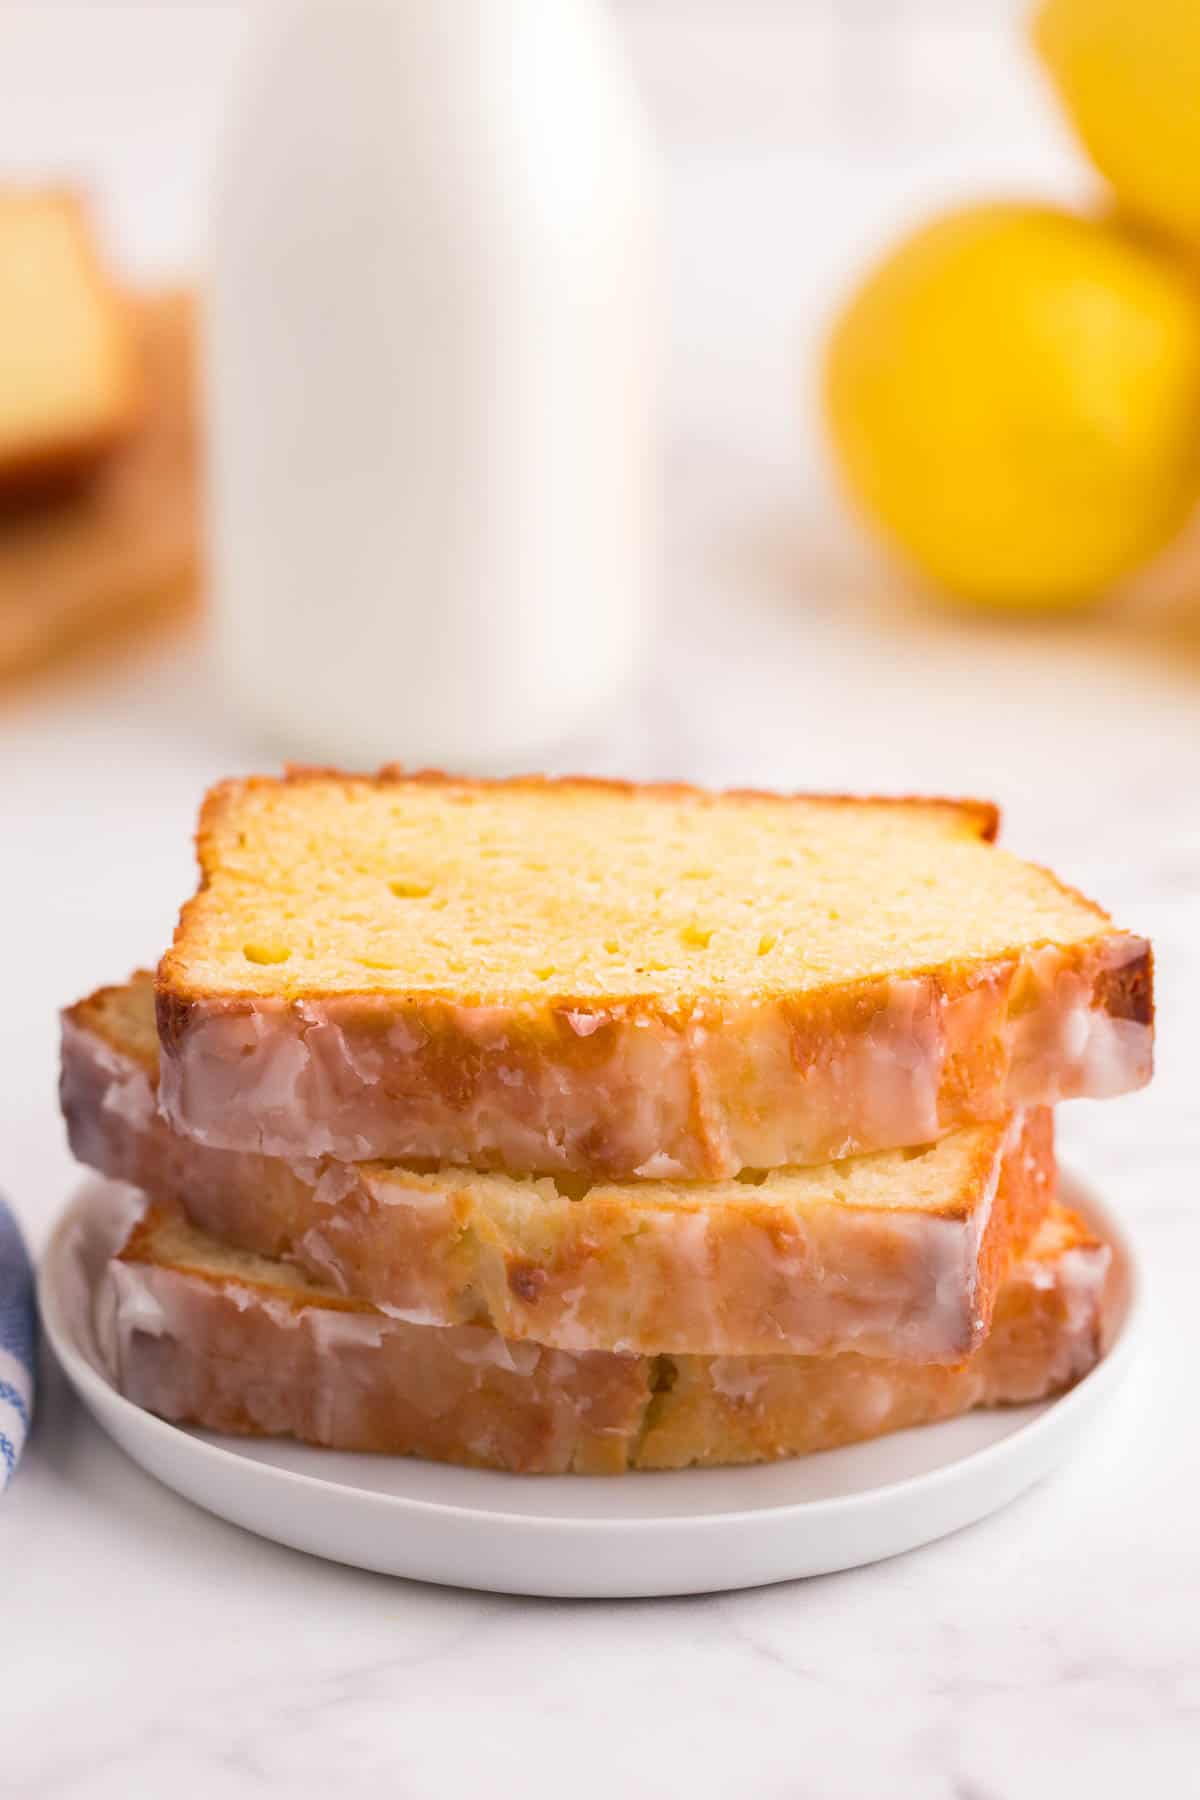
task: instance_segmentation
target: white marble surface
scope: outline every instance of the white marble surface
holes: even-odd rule
[[[1157,942],[1161,1004],[1160,1075],[1144,1096],[1063,1116],[1067,1151],[1127,1211],[1151,1276],[1154,1318],[1148,1354],[1104,1435],[1075,1464],[1003,1514],[941,1545],[859,1573],[738,1596],[624,1605],[524,1602],[389,1582],[278,1550],[194,1511],[124,1461],[49,1375],[32,1450],[0,1513],[3,1582],[0,1794],[35,1800],[282,1796],[658,1794],[1037,1800],[1042,1796],[1200,1793],[1200,1531],[1195,1268],[1200,1258],[1200,1112],[1192,1022],[1200,996],[1200,618],[1168,603],[1079,629],[976,627],[921,608],[842,524],[826,489],[807,412],[812,334],[839,278],[906,211],[950,192],[1026,182],[1061,192],[1079,179],[1003,28],[1004,6],[845,8],[861,35],[858,51],[825,9],[655,0],[623,8],[667,148],[673,316],[667,387],[666,603],[659,651],[640,692],[601,740],[561,747],[557,760],[603,769],[790,785],[981,790],[1005,803],[1010,843],[1057,866]],[[55,1007],[157,953],[191,877],[188,835],[196,799],[210,777],[273,759],[227,719],[196,647],[179,643],[4,697],[0,711],[5,1026],[0,1036],[0,1180],[38,1242],[73,1181],[54,1105]],[[55,151],[104,175],[116,238],[142,267],[164,267],[193,247],[221,96],[244,29],[236,6],[0,8],[0,161],[34,167]]]

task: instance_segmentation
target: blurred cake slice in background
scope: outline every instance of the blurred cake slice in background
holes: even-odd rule
[[[100,646],[190,610],[197,598],[200,536],[198,487],[197,308],[193,292],[185,289],[131,298],[135,352],[144,382],[143,410],[135,430],[71,491],[40,503],[0,505],[0,682],[41,666],[82,646]]]
[[[142,377],[130,304],[106,272],[98,254],[88,213],[82,198],[64,189],[0,189],[0,500],[56,486],[87,472],[136,427],[141,407]]]

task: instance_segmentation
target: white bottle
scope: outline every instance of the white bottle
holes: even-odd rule
[[[362,765],[382,761],[483,767],[531,760],[599,720],[637,663],[647,612],[655,291],[652,232],[654,181],[637,104],[600,0],[294,0],[278,17],[254,64],[219,190],[209,347],[213,574],[221,656],[237,700],[283,752]]]

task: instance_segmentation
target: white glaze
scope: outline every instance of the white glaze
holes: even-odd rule
[[[91,1163],[110,1136],[108,1114],[130,1134],[140,1136],[152,1131],[157,1113],[156,1089],[143,1068],[132,1058],[119,1055],[102,1037],[80,1026],[66,1014],[61,1018],[61,1060],[60,1093],[62,1108],[71,1121],[78,1157]]]
[[[247,1012],[200,1008],[187,1018],[164,1051],[159,1100],[175,1128],[204,1144],[285,1157],[429,1159],[479,1167],[667,1178],[708,1178],[928,1142],[948,1129],[1025,1104],[1128,1091],[1150,1078],[1151,1027],[1107,1016],[1098,1002],[1104,980],[1146,951],[1142,940],[1115,934],[1078,954],[1047,945],[986,967],[973,987],[948,995],[929,977],[880,978],[876,1002],[831,1036],[816,1024],[807,1038],[783,1004],[748,1002],[678,1023],[617,1006],[587,1013],[588,1042],[603,1037],[603,1053],[578,1064],[556,1033],[579,1037],[580,1014],[531,1014],[538,1045],[516,1063],[505,1009],[435,1004],[441,1053],[457,1039],[474,1082],[470,1092],[441,1093],[436,1063],[422,1061],[429,1036],[416,1009],[382,1033],[363,1027],[361,1002],[263,1000]],[[947,1070],[962,1057],[974,1058],[978,1073],[965,1102]],[[395,1009],[386,997],[368,1002],[386,1020]]]
[[[1065,1322],[1060,1333],[1060,1356],[1055,1370],[1059,1379],[1072,1379],[1087,1367],[1093,1353],[1098,1305],[1110,1275],[1111,1256],[1106,1246],[1100,1249],[1077,1249],[1066,1252],[1058,1261],[1056,1273],[1058,1294],[1065,1314]],[[1031,1279],[1034,1269],[1026,1266],[1025,1279]]]
[[[1051,1105],[1070,1098],[1111,1098],[1145,1084],[1152,1074],[1153,1040],[1151,1029],[1132,1020],[1114,1017],[1092,1003],[1091,984],[1084,980],[1048,946],[1027,954],[1024,967],[1039,991],[1042,1002],[1017,1019],[1013,1027],[1011,1088],[1015,1098],[1040,1099]],[[1115,973],[1145,954],[1144,940],[1120,934],[1111,941],[1102,968]]]
[[[745,1404],[753,1402],[768,1378],[765,1370],[747,1365],[744,1359],[727,1357],[717,1357],[712,1360],[709,1370],[709,1377],[714,1391],[722,1398]]]
[[[757,1189],[734,1182],[710,1190],[701,1208],[672,1181],[620,1192],[595,1186],[581,1199],[569,1200],[550,1183],[444,1173],[427,1179],[382,1164],[295,1164],[212,1148],[177,1136],[157,1117],[145,1130],[104,1106],[107,1083],[123,1083],[122,1061],[77,1029],[64,1046],[66,1076],[81,1097],[70,1126],[80,1154],[109,1175],[131,1179],[187,1210],[200,1226],[239,1246],[285,1257],[335,1288],[384,1304],[397,1320],[446,1326],[485,1320],[511,1338],[529,1337],[574,1352],[603,1349],[652,1354],[826,1353],[852,1347],[879,1354],[954,1359],[969,1350],[984,1301],[976,1292],[978,1259],[1005,1158],[1017,1151],[1020,1117],[995,1138],[981,1186],[962,1193],[962,1215],[943,1217],[907,1205],[911,1165],[901,1161],[889,1188],[861,1207],[833,1201],[841,1179],[806,1176],[803,1199],[789,1199],[786,1172],[771,1173]],[[286,1221],[287,1249],[264,1237],[278,1215]]]
[[[613,1353],[572,1354],[469,1327],[422,1330],[376,1310],[346,1311],[310,1292],[286,1291],[265,1262],[261,1274],[219,1278],[219,1247],[199,1240],[185,1251],[170,1247],[170,1263],[112,1261],[98,1287],[97,1334],[112,1379],[129,1398],[168,1417],[221,1427],[248,1421],[257,1434],[296,1434],[333,1447],[402,1450],[453,1458],[465,1449],[503,1468],[585,1468],[589,1442],[608,1437],[619,1457],[652,1467],[696,1460],[736,1461],[829,1445],[972,1407],[1037,1397],[1081,1375],[1099,1353],[1101,1301],[1109,1256],[1106,1246],[1044,1253],[1050,1267],[1033,1256],[1014,1270],[997,1306],[1004,1327],[958,1370],[948,1371],[861,1356],[675,1358],[675,1383],[654,1395],[650,1360]],[[743,1439],[748,1417],[755,1421],[752,1440]]]

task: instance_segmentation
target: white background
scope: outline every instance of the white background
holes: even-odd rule
[[[1007,4],[806,4],[793,0],[625,0],[619,11],[665,159],[671,318],[665,372],[663,618],[653,667],[604,737],[561,748],[560,764],[724,782],[990,793],[1005,805],[1008,842],[1056,867],[1157,943],[1161,1072],[1148,1094],[1063,1118],[1067,1150],[1128,1211],[1154,1282],[1151,1352],[1103,1442],[1007,1514],[940,1546],[859,1574],[732,1598],[618,1606],[506,1601],[393,1583],[310,1562],[210,1520],[140,1476],[49,1382],[34,1448],[0,1512],[3,1587],[0,1794],[45,1797],[457,1794],[923,1795],[935,1800],[1200,1791],[1194,1755],[1200,1717],[1195,1294],[1200,1113],[1190,1020],[1200,999],[1200,607],[1188,605],[1188,573],[1082,627],[981,624],[930,608],[846,524],[831,492],[814,422],[813,349],[841,286],[881,242],[930,205],[985,192],[1087,197],[1092,191],[1021,44],[1020,9]],[[192,879],[189,831],[199,793],[214,776],[277,760],[227,717],[199,644],[178,641],[0,696],[0,850],[4,1020],[0,1040],[0,1178],[37,1243],[73,1180],[54,1103],[56,1006],[157,956]],[[212,162],[250,15],[237,5],[0,5],[0,172],[79,173],[95,183],[113,253],[143,279],[201,267]]]

